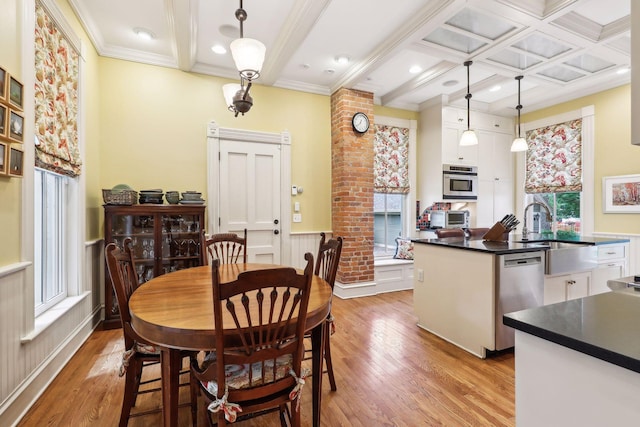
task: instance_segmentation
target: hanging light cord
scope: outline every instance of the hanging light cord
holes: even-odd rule
[[[465,64],[463,65],[467,67],[467,95],[466,93],[465,98],[467,101],[467,123],[468,127],[467,130],[470,130],[470,100],[472,96],[470,92],[470,77],[469,68],[471,64],[472,66],[473,61],[467,61],[463,63]]]
[[[518,82],[518,104],[516,107],[518,114],[518,138],[521,138],[521,110],[522,108],[520,94],[521,96],[521,91],[520,87],[521,81],[523,77],[521,74],[520,76],[516,76],[515,78]]]
[[[235,16],[238,20],[240,24],[240,38],[243,38],[243,23],[247,18],[247,14],[245,10],[243,8],[243,2],[244,1],[240,0],[240,5],[239,9],[236,10],[235,15]]]

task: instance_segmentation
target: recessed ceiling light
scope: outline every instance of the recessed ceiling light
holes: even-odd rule
[[[341,65],[345,65],[349,63],[350,59],[349,56],[345,55],[337,55],[335,59],[336,62]]]
[[[310,69],[310,64],[306,63],[302,63],[304,64],[300,64],[300,68],[305,69],[305,70]]]
[[[326,69],[323,71],[327,74],[331,74],[335,73],[335,70],[333,69]]]
[[[449,81],[445,81],[442,85],[446,87],[449,87],[457,85],[460,82],[456,80],[447,80]]]
[[[211,46],[211,50],[215,53],[221,55],[227,53],[227,51],[225,47],[219,44],[218,44]]]
[[[155,35],[149,30],[141,28],[134,28],[134,33],[139,37],[145,40],[151,40],[155,39]]]
[[[239,27],[237,26],[230,25],[226,24],[219,27],[219,33],[223,35],[230,38],[234,39],[239,37]]]
[[[626,67],[619,69],[615,72],[620,75],[628,73],[630,70],[630,68]]]
[[[422,67],[421,67],[418,65],[412,65],[414,66],[410,67],[409,72],[412,74],[416,74],[422,71]]]
[[[500,90],[501,90],[501,86],[500,85],[496,85],[492,87],[488,90],[491,92],[496,92]]]

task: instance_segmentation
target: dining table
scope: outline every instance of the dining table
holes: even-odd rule
[[[181,350],[215,350],[215,335],[212,286],[212,270],[209,265],[205,265],[181,270],[158,276],[139,286],[130,297],[129,304],[133,328],[140,336],[159,347],[161,351],[161,368],[163,425],[175,427],[178,421],[178,411],[179,377],[182,364]],[[311,334],[312,356],[312,372],[313,426],[318,427],[320,423],[320,413],[324,341],[324,324],[330,311],[332,292],[330,285],[319,276],[313,275],[305,331]],[[282,265],[253,263],[221,264],[219,270],[221,284],[235,281],[240,273],[254,270],[287,267]]]

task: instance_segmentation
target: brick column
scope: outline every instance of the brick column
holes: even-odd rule
[[[373,236],[374,232],[373,197],[373,93],[342,88],[331,95],[332,135],[332,224],[334,236],[342,236],[344,240],[340,265],[337,275],[337,281],[344,284],[373,281],[374,276]],[[353,114],[359,111],[366,113],[370,120],[370,130],[361,136],[352,129],[351,121]]]

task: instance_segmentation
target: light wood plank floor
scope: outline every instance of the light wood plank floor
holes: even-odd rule
[[[331,392],[325,375],[323,383],[322,426],[514,426],[514,357],[511,351],[482,360],[417,327],[417,319],[413,314],[412,291],[402,291],[370,297],[347,300],[334,299],[333,309],[337,330],[331,339],[335,374],[338,387],[337,392]],[[124,380],[116,375],[123,347],[120,330],[95,331],[18,426],[116,426],[119,418]],[[240,426],[279,426],[276,413],[236,424]],[[311,387],[305,387],[302,405],[304,427],[311,425]],[[159,414],[131,419],[129,426],[161,426]],[[159,405],[159,393],[150,393],[139,398],[138,407],[142,409]],[[189,408],[180,409],[180,426],[191,426],[191,418]],[[188,387],[181,394],[181,401],[188,402]],[[198,425],[206,425],[203,415],[199,415]]]

